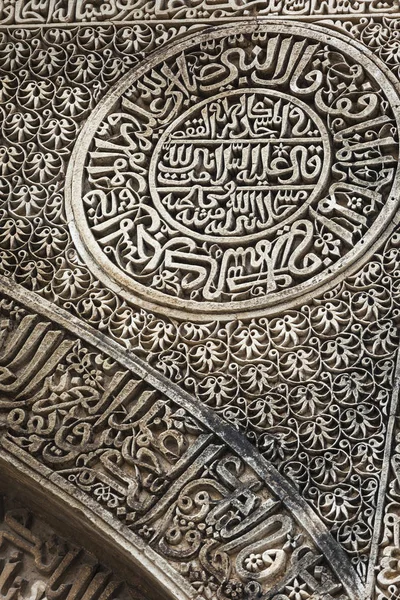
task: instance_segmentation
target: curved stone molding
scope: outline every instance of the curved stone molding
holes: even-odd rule
[[[258,500],[281,499],[285,504],[278,511],[282,530],[288,516],[312,551],[324,556],[311,574],[315,581],[339,581],[332,571],[339,572],[344,586],[330,595],[391,600],[400,595],[399,522],[400,516],[398,402],[399,372],[398,359],[400,294],[400,237],[398,228],[383,242],[399,216],[373,245],[360,261],[364,264],[334,287],[315,289],[301,306],[288,310],[284,303],[276,306],[277,315],[253,317],[231,313],[230,319],[171,318],[135,305],[94,277],[72,240],[64,209],[65,173],[80,130],[116,83],[154,51],[172,52],[178,43],[218,29],[205,29],[206,16],[196,21],[113,23],[35,27],[0,27],[0,268],[2,289],[18,304],[3,306],[0,335],[7,347],[0,370],[1,424],[12,413],[14,420],[4,429],[0,469],[38,492],[45,508],[58,510],[60,515],[82,523],[99,538],[107,552],[135,568],[142,561],[149,578],[158,579],[164,591],[177,598],[212,597],[219,593],[205,588],[204,581],[216,576],[208,567],[210,552],[219,568],[235,562],[235,574],[223,593],[251,595],[256,588],[243,583],[247,558],[238,546],[225,563],[217,545],[193,567],[191,558],[176,562],[169,528],[162,531],[166,540],[139,537],[125,518],[137,509],[129,507],[118,515],[108,503],[123,496],[136,503],[135,489],[118,475],[137,473],[125,445],[122,466],[105,454],[126,437],[119,418],[126,401],[116,407],[90,438],[93,413],[101,387],[117,371],[140,383],[131,400],[133,406],[143,390],[155,395],[155,403],[181,411],[211,436],[210,445],[221,447],[216,465],[228,455],[230,472],[241,458],[235,475],[242,484],[247,481]],[[368,57],[362,64],[375,65],[378,77],[400,90],[399,18],[335,18],[324,15],[324,28],[293,23],[293,31],[324,31],[324,41],[340,40],[348,66],[352,60],[345,48]],[[334,135],[314,105],[315,99],[303,99],[269,86],[265,101],[307,116],[317,138]],[[250,541],[253,568],[283,584],[279,567],[289,554],[282,547],[262,549],[255,538]],[[184,124],[187,131],[201,115],[190,107],[181,111],[155,143],[153,182],[157,177],[157,166]],[[259,101],[253,85],[244,84],[236,90],[225,90],[212,106],[219,110],[219,101],[232,114],[239,114],[243,103]],[[110,473],[114,489],[109,496],[97,481],[85,491],[77,475],[86,467],[105,479]],[[239,229],[228,225],[227,210],[217,215],[229,228],[217,234],[234,248]],[[314,594],[300,581],[273,600]],[[192,518],[176,543],[181,551],[185,541],[195,540]],[[33,4],[18,2],[19,20],[35,18]],[[28,342],[12,360],[9,355],[11,338],[19,344],[17,333]],[[208,462],[210,485],[205,491],[216,502],[215,469]],[[209,222],[198,226],[196,244],[207,244]],[[182,431],[178,428],[165,442],[172,456]],[[84,368],[77,375],[67,358],[76,352]],[[256,223],[257,244],[269,232],[270,224]],[[340,67],[337,82],[346,74],[359,84],[357,63],[350,73]],[[73,448],[82,444],[88,464],[77,463]],[[119,435],[93,448],[108,427]],[[318,168],[314,184],[318,194],[327,184]],[[303,219],[301,208],[288,204],[289,218]],[[163,215],[178,223],[183,213],[173,207]],[[250,29],[266,22],[261,16],[245,22]],[[233,498],[231,487],[217,480],[226,497]],[[210,113],[211,104],[202,98],[201,112]],[[382,94],[378,110],[390,111]],[[189,87],[193,64],[188,60],[186,68]],[[47,4],[42,1],[36,10],[43,16]],[[375,78],[365,73],[376,95]],[[265,574],[263,553],[272,568]],[[151,202],[162,202],[159,189]],[[378,132],[372,128],[368,139],[375,140]],[[387,141],[398,132],[386,129]],[[97,361],[107,363],[105,376]],[[145,485],[155,484],[150,473]],[[79,339],[82,352],[73,351]],[[118,404],[118,393],[110,396]],[[363,113],[365,103],[356,106]],[[352,569],[365,584],[364,589]]]
[[[66,201],[71,234],[88,267],[109,287],[141,307],[169,316],[200,321],[271,315],[306,301],[311,291],[331,288],[361,266],[392,228],[399,196],[398,146],[399,96],[373,57],[343,39],[314,26],[250,22],[221,27],[170,45],[126,75],[99,104],[81,132],[69,165]]]
[[[129,21],[167,19],[208,20],[226,18],[240,18],[256,15],[271,17],[302,18],[313,15],[318,18],[334,15],[340,16],[347,15],[359,18],[368,15],[391,15],[400,12],[399,0],[389,0],[385,2],[378,0],[361,0],[357,2],[338,0],[299,0],[292,2],[285,0],[271,0],[267,3],[263,0],[191,0],[182,3],[171,0],[160,0],[156,1],[138,0],[122,5],[116,0],[108,0],[106,4],[86,0],[50,1],[43,1],[39,4],[29,0],[19,4],[13,0],[3,0],[0,10],[0,23],[21,25],[30,24],[40,25],[45,23],[66,24],[70,22],[85,23],[111,21]]]
[[[363,600],[363,588],[344,553],[292,485],[237,432],[173,385],[136,361],[124,358],[122,353],[95,332],[82,330],[82,337],[96,343],[92,346],[65,331],[60,324],[75,332],[82,329],[60,310],[49,320],[54,310],[43,302],[39,312],[47,314],[44,319],[3,296],[1,306],[3,327],[1,356],[0,409],[3,416],[2,457],[7,462],[7,453],[65,489],[64,501],[68,503],[68,490],[77,490],[82,502],[88,496],[87,507],[95,505],[105,520],[123,535],[125,530],[134,532],[196,588],[200,576],[203,583],[202,597],[215,594],[223,600],[231,597],[234,589],[247,597],[286,598],[292,589],[304,585],[318,593],[322,590],[333,598]],[[107,347],[107,356],[98,351]]]

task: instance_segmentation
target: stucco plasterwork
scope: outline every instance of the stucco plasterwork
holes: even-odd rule
[[[24,496],[28,508],[69,539],[100,556],[101,562],[135,587],[139,576],[146,585],[133,598],[317,600],[396,600],[400,595],[400,526],[398,384],[400,236],[398,230],[398,139],[400,47],[400,9],[395,2],[359,1],[238,2],[234,0],[175,2],[0,2],[0,488]],[[22,539],[29,556],[49,544],[29,527],[29,517],[10,517],[0,527],[1,540]],[[88,599],[100,593],[103,565],[93,580],[57,595],[53,584],[39,585],[36,598]],[[1,557],[2,596],[19,600],[31,584],[17,581],[17,556]],[[82,572],[94,574],[92,558],[83,559]]]
[[[42,597],[50,598],[69,597],[88,597],[98,600],[140,600],[144,598],[137,587],[130,586],[120,579],[106,566],[100,562],[97,557],[75,543],[71,543],[59,535],[46,521],[34,514],[8,493],[1,500],[0,545],[0,579],[3,598],[13,598],[20,597],[29,600],[37,600]]]
[[[362,598],[362,586],[340,547],[329,535],[325,526],[307,505],[290,482],[233,430],[206,410],[196,410],[193,401],[136,361],[121,360],[129,365],[128,369],[118,360],[119,352],[109,346],[107,356],[71,335],[62,327],[25,310],[13,301],[4,298],[2,302],[3,335],[1,401],[0,408],[3,418],[0,461],[8,454],[41,474],[50,498],[57,495],[51,484],[62,487],[67,507],[75,497],[118,530],[137,556],[138,542],[132,547],[131,532],[144,541],[165,561],[164,575],[159,577],[160,583],[179,597],[180,575],[201,586],[206,598],[217,594],[228,599],[235,589],[254,597],[272,597],[304,580],[317,592],[322,584],[326,592],[338,598]],[[255,559],[263,569],[253,569]],[[96,338],[82,330],[82,337]],[[18,379],[14,370],[18,364],[20,371]]]
[[[0,8],[0,22],[6,24],[29,25],[33,24],[54,23],[66,24],[70,22],[84,23],[88,22],[144,20],[173,19],[179,20],[237,18],[249,16],[279,16],[299,18],[310,16],[348,15],[360,18],[366,15],[391,14],[400,12],[400,6],[398,0],[313,0],[254,0],[245,1],[241,0],[132,0],[128,2],[92,0],[43,0],[39,3],[31,0],[24,2],[16,0],[4,0]]]
[[[345,277],[360,257],[365,261],[393,220],[398,202],[398,98],[394,87],[363,52],[331,34],[326,45],[326,32],[312,26],[246,23],[214,30],[163,50],[116,85],[88,120],[80,136],[69,167],[67,190],[67,215],[76,245],[86,249],[85,260],[101,280],[141,306],[179,318],[209,321],[216,317],[228,320],[235,316],[266,316],[307,300],[310,290],[332,286]]]

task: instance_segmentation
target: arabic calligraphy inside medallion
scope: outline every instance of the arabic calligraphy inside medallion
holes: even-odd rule
[[[222,93],[195,106],[170,125],[161,138],[152,157],[150,172],[150,187],[155,206],[170,225],[185,233],[207,241],[228,244],[242,243],[271,234],[283,225],[301,216],[313,199],[320,194],[329,178],[330,166],[330,146],[323,122],[306,104],[277,91],[252,89]]]
[[[281,302],[296,302],[309,291],[335,281],[372,250],[373,244],[387,227],[397,207],[398,99],[393,87],[375,63],[352,46],[317,27],[264,23],[257,32],[239,25],[216,28],[212,32],[173,45],[124,78],[100,104],[81,135],[70,170],[71,183],[69,201],[72,232],[96,274],[139,304],[166,313],[203,319],[235,313],[273,313]]]

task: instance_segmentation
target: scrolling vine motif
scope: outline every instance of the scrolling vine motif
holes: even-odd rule
[[[80,489],[144,540],[191,584],[205,598],[271,598],[286,600],[292,597],[294,590],[303,590],[303,598],[321,591],[330,599],[346,600],[347,595],[304,528],[296,522],[279,500],[279,482],[268,486],[243,459],[233,453],[208,427],[150,385],[134,377],[114,361],[68,335],[60,328],[4,298],[1,302],[2,332],[0,363],[0,411],[2,426],[1,448],[24,458],[24,453],[60,476],[71,485]],[[30,552],[38,559],[36,546],[31,535]]]
[[[388,402],[392,388],[395,354],[398,344],[399,274],[399,236],[396,232],[362,269],[327,293],[318,295],[300,308],[284,311],[280,316],[234,319],[223,323],[214,318],[204,323],[171,319],[134,306],[115,292],[102,286],[79,257],[71,240],[63,209],[64,174],[78,131],[107,90],[148,52],[199,27],[184,25],[139,25],[132,27],[105,25],[96,27],[11,30],[1,34],[0,109],[2,116],[0,199],[0,273],[86,321],[130,352],[139,355],[243,432],[268,459],[292,480],[348,552],[360,574],[364,576],[371,543],[387,429]],[[398,21],[360,23],[354,35],[383,58],[395,74],[399,71],[399,55],[396,51]],[[326,239],[326,252],[332,249]]]

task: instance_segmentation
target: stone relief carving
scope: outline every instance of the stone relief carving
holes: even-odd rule
[[[86,494],[144,540],[183,576],[204,598],[277,598],[285,600],[300,592],[305,598],[321,592],[328,598],[347,599],[346,588],[356,597],[362,597],[357,588],[357,578],[340,559],[340,550],[331,537],[323,539],[324,531],[307,519],[298,492],[274,470],[269,482],[250,466],[244,444],[242,458],[233,452],[207,424],[191,416],[189,412],[143,380],[136,378],[116,361],[77,340],[56,325],[28,312],[5,297],[1,304],[2,332],[0,413],[2,420],[1,447],[29,461],[36,460],[46,468],[48,478],[53,472]],[[336,577],[312,539],[337,558]],[[303,524],[309,523],[310,533]]]
[[[101,21],[112,21],[168,19],[207,19],[229,17],[239,17],[255,15],[270,16],[301,17],[315,15],[354,15],[392,13],[398,12],[400,8],[398,0],[358,0],[354,2],[350,0],[271,0],[267,2],[263,0],[147,0],[131,0],[123,2],[116,0],[101,1],[97,0],[48,0],[19,2],[15,0],[4,0],[0,8],[0,23],[13,24],[35,23],[40,24],[51,22],[58,23]]]
[[[38,600],[42,598],[55,598],[66,597],[71,599],[90,598],[101,600],[127,600],[139,598],[138,594],[131,594],[129,588],[91,554],[60,537],[44,522],[26,509],[15,505],[10,499],[5,498],[5,509],[0,526],[0,581],[2,597],[8,600],[15,598],[30,600]]]
[[[227,321],[233,315],[276,313],[314,288],[347,276],[347,266],[363,255],[392,219],[397,206],[396,170],[398,165],[397,110],[398,97],[375,68],[333,35],[325,45],[326,33],[318,29],[280,24],[251,26],[247,23],[207,33],[171,48],[167,55],[164,50],[136,75],[130,74],[113,88],[83,129],[70,164],[67,191],[67,215],[76,245],[87,247],[85,262],[91,267],[95,259],[95,273],[110,287],[117,289],[138,304],[180,318],[207,321],[217,317]]]
[[[398,39],[399,18],[363,18],[327,22],[323,41],[311,38],[318,28],[299,26],[293,39],[281,28],[275,47],[284,62],[293,46],[309,71],[294,90],[273,89],[243,80],[238,87],[195,99],[191,86],[204,52],[215,56],[213,77],[217,77],[222,54],[246,43],[250,37],[196,49],[195,41],[204,29],[204,23],[98,25],[0,30],[0,69],[1,159],[0,168],[0,267],[5,291],[10,280],[71,314],[148,363],[206,407],[237,429],[297,492],[329,530],[367,586],[366,597],[394,599],[398,593],[398,506],[396,453],[388,472],[397,400],[392,396],[398,339],[399,234],[395,231],[378,238],[392,214],[386,208],[397,162],[396,85],[400,63]],[[2,371],[3,413],[9,420],[4,447],[27,451],[81,490],[83,472],[90,478],[85,492],[129,527],[134,529],[137,494],[144,505],[165,492],[159,481],[184,457],[207,428],[198,420],[190,433],[183,431],[189,413],[176,417],[179,407],[151,393],[143,404],[144,434],[132,419],[125,430],[118,408],[106,415],[93,442],[91,425],[100,417],[103,377],[111,400],[120,402],[114,361],[66,336],[46,322],[13,306],[10,328],[23,344],[34,331],[35,361],[30,361],[28,349],[10,360],[10,333],[2,326],[4,339]],[[381,243],[366,263],[327,292],[315,291],[312,298],[270,315],[208,316],[203,307],[215,289],[200,285],[193,301],[193,279],[177,276],[164,282],[162,305],[143,307],[160,280],[146,274],[139,280],[137,255],[116,238],[113,224],[109,230],[115,263],[141,282],[141,296],[137,305],[95,277],[70,235],[64,204],[64,181],[73,148],[86,121],[91,124],[104,109],[81,165],[85,192],[74,197],[85,209],[91,227],[101,231],[103,217],[116,208],[135,213],[146,263],[154,254],[154,244],[167,245],[174,226],[190,249],[211,245],[208,236],[218,236],[223,251],[231,242],[236,252],[244,236],[265,240],[275,223],[293,229],[306,208],[333,224],[313,250],[307,247],[307,268],[314,266],[313,258],[332,261],[319,267],[323,278],[329,269],[342,268],[348,254],[367,234]],[[318,557],[314,538],[294,521],[290,510],[275,509],[294,536],[303,535],[297,559],[279,544],[274,555],[243,534],[247,556],[232,542],[226,561],[219,552],[231,542],[218,533],[239,519],[252,519],[258,508],[276,497],[263,487],[263,479],[218,440],[209,443],[218,446],[216,460],[201,466],[210,471],[207,487],[183,487],[165,515],[151,517],[137,532],[206,597],[251,597],[260,590],[255,580],[278,599],[320,597],[323,578],[331,597],[358,597],[336,582],[327,558],[285,584],[280,565],[302,559],[305,546]],[[277,201],[279,189],[256,192],[228,187],[244,159],[242,136],[249,136],[249,150],[282,188],[300,161],[298,181],[311,186],[300,201],[291,195],[282,208]],[[314,207],[350,174],[357,179],[356,189],[338,188],[340,217],[328,218]],[[189,133],[193,157],[208,161],[209,168],[191,170],[192,198],[177,181],[186,178],[191,166],[179,167]],[[130,72],[152,51],[167,43],[162,79],[160,57],[137,80]],[[170,301],[197,302],[200,309],[183,317],[160,315]],[[160,100],[153,101],[150,118],[143,111],[166,80],[175,98],[169,114]],[[227,193],[211,197],[203,180],[211,172],[214,183],[223,176],[228,179]],[[251,302],[248,288],[233,299],[230,290],[212,302],[218,306],[234,302]],[[127,172],[111,155],[110,145],[125,145],[123,159],[132,161]],[[258,28],[257,47],[266,52],[270,25]],[[356,38],[383,62],[376,67],[351,40]],[[189,51],[175,56],[171,47],[190,33]],[[290,144],[281,151],[277,144],[285,117]],[[229,165],[222,174],[215,171],[215,146]],[[34,23],[47,18],[46,5],[25,17]],[[78,374],[66,359],[75,353],[86,365]],[[136,454],[147,433],[153,447],[138,460]],[[204,117],[209,128],[201,146],[196,146],[196,128],[204,127]],[[116,84],[120,88],[113,107],[102,98]],[[219,464],[226,459],[233,484],[221,479]],[[250,490],[250,500],[232,498],[234,486]],[[149,230],[150,221],[161,217],[167,222],[158,232]],[[335,49],[334,28],[350,35]],[[157,137],[150,131],[164,109],[165,117]],[[318,105],[318,90],[305,99],[302,92],[326,84]],[[352,114],[352,109],[373,123],[367,130]],[[187,7],[178,6],[171,18],[188,18]],[[146,135],[131,134],[148,117]],[[248,54],[237,52],[244,70],[249,69]],[[126,173],[133,174],[134,185],[121,188]],[[140,377],[131,399],[142,398]],[[289,153],[302,146],[303,163]],[[278,243],[287,243],[291,232],[282,231]],[[343,170],[338,155],[344,160],[346,151],[352,156]],[[362,13],[379,8],[373,3],[363,4]],[[338,167],[325,182],[327,164]],[[267,304],[271,289],[265,288],[260,293]],[[241,211],[242,220],[229,218],[233,211]],[[304,124],[307,141],[298,146]],[[200,219],[196,202],[207,207]],[[144,156],[133,153],[133,138]],[[127,243],[136,239],[128,225]],[[200,559],[199,539],[207,549]],[[175,65],[185,74],[183,87]],[[340,138],[344,126],[352,137]],[[179,94],[187,98],[186,105],[179,105]],[[90,18],[100,18],[92,5]],[[214,574],[210,555],[219,566]],[[382,13],[394,7],[378,5]],[[197,235],[187,235],[195,223]],[[223,123],[223,110],[232,118]],[[130,77],[131,88],[121,90]],[[153,192],[144,194],[142,182]]]

